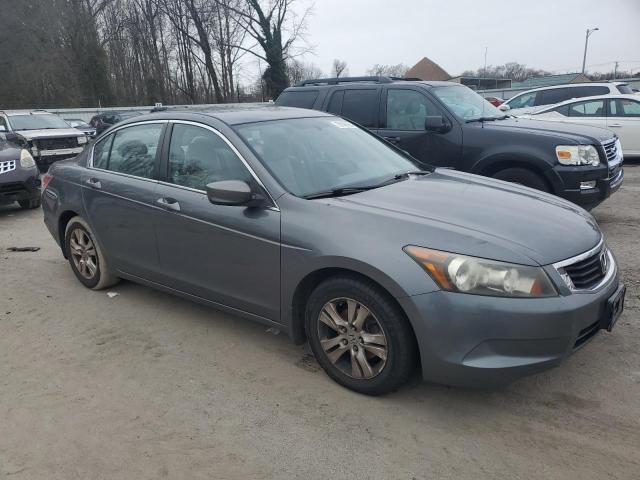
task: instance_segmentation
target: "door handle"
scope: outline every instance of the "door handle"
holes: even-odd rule
[[[614,123],[616,124],[610,124],[607,126],[612,127],[619,128],[623,126],[620,124]]]
[[[170,210],[178,212],[180,211],[180,205],[178,201],[176,199],[167,197],[160,197],[156,202],[158,205],[167,210]]]
[[[400,137],[396,136],[383,136],[384,139],[392,143],[398,143],[401,139]]]
[[[86,184],[92,188],[96,189],[100,189],[102,188],[101,183],[100,181],[94,178],[90,178],[86,180]]]

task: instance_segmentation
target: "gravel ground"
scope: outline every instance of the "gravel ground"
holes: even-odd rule
[[[20,479],[156,479],[160,478],[209,479],[369,478],[384,479],[639,479],[640,471],[640,165],[628,165],[623,188],[594,212],[619,262],[628,290],[626,310],[612,334],[602,333],[560,367],[496,391],[470,391],[414,382],[397,393],[381,398],[367,398],[341,388],[327,378],[304,347],[291,344],[284,334],[275,335],[262,326],[125,281],[114,289],[118,296],[87,290],[79,284],[43,225],[40,211],[22,211],[15,207],[0,207],[0,475]],[[7,252],[8,246],[41,246],[39,252]]]

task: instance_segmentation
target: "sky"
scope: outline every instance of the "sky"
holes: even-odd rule
[[[326,74],[330,73],[333,60],[337,58],[347,62],[350,75],[363,75],[374,64],[406,64],[411,67],[425,55],[454,76],[469,68],[473,70],[483,66],[486,46],[488,65],[497,65],[512,61],[558,73],[581,71],[586,28],[598,27],[589,40],[587,71],[612,71],[614,61],[620,61],[619,70],[640,71],[640,0],[431,0],[315,0],[306,35],[307,44],[313,48],[313,54],[306,54],[302,59],[316,64]],[[297,0],[296,9],[299,14],[312,3],[308,0]]]

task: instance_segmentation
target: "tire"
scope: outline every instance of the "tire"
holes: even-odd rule
[[[417,363],[417,349],[413,332],[406,318],[388,294],[373,283],[355,276],[344,275],[333,277],[323,282],[311,293],[306,306],[305,319],[306,334],[315,357],[330,378],[347,388],[368,395],[382,395],[396,390],[408,380]]]
[[[545,179],[538,174],[530,170],[523,168],[507,168],[509,169],[502,170],[494,174],[493,178],[513,183],[515,183],[538,190],[549,193],[550,189]]]
[[[104,289],[117,283],[119,279],[111,273],[95,235],[87,223],[81,217],[76,216],[69,221],[65,230],[65,235],[64,248],[72,270],[80,282],[88,288],[95,290]]]
[[[19,200],[18,203],[22,209],[32,209],[39,208],[41,205],[41,198],[39,194],[38,196],[30,198],[30,199],[23,200]]]

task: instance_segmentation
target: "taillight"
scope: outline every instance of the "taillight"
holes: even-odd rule
[[[53,178],[54,177],[50,174],[46,173],[42,175],[41,180],[42,190],[44,190],[46,189]]]

